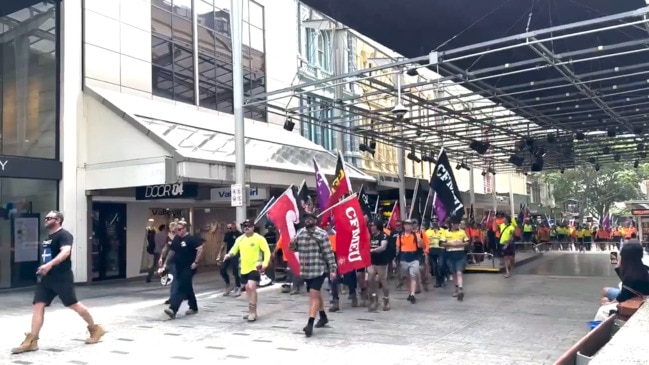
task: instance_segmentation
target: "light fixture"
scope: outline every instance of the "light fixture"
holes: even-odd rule
[[[419,74],[416,68],[411,68],[406,71],[406,75],[414,77],[419,75]]]
[[[565,169],[563,168],[562,169],[561,167],[560,172],[562,175],[565,171]]]
[[[547,136],[547,142],[550,143],[555,143],[556,141],[556,135],[553,133],[548,133]]]
[[[417,163],[420,163],[422,160],[416,155],[414,146],[411,147],[411,152],[406,155],[408,156],[406,156],[408,159],[413,161]]]
[[[621,159],[621,155],[618,153],[616,153],[613,158],[615,162],[619,162]]]
[[[614,138],[616,135],[616,129],[612,127],[607,130],[607,134],[609,138]]]
[[[606,155],[610,153],[610,148],[607,146],[603,148],[602,153]]]
[[[288,131],[291,132],[292,132],[295,126],[295,124],[292,120],[291,118],[287,118],[284,123],[283,128]]]
[[[481,155],[484,155],[488,150],[490,146],[489,142],[474,140],[470,143],[469,147],[474,151]]]
[[[599,163],[596,163],[594,166],[594,168],[596,172],[600,171],[600,167]]]
[[[581,132],[577,132],[575,135],[575,139],[579,141],[585,140],[585,133]]]
[[[456,165],[456,170],[462,170],[460,169],[470,170],[470,168],[466,163],[464,160],[460,162]]]
[[[545,148],[541,147],[534,147],[533,149],[532,147],[531,153],[536,157],[543,157],[545,156],[547,152],[546,152]]]
[[[362,152],[366,152],[372,155],[373,157],[375,154],[375,149],[371,148],[372,147],[365,143],[360,143],[359,146],[359,150]]]

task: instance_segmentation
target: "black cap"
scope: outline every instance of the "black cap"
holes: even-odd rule
[[[313,213],[307,212],[302,215],[302,219],[313,218],[313,219],[317,219],[317,216]]]
[[[247,219],[245,220],[241,223],[242,228],[244,226],[254,226],[254,222],[250,219]]]

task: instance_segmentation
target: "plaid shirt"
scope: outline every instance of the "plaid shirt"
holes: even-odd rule
[[[303,279],[312,279],[321,276],[326,273],[336,273],[337,269],[336,260],[326,231],[319,227],[315,227],[314,230],[302,229],[296,233],[295,239],[291,242],[289,247],[293,252],[297,252],[300,265],[300,277]]]

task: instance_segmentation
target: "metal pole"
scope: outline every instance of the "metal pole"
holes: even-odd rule
[[[399,187],[399,191],[400,217],[401,221],[406,219],[406,187],[405,164],[405,152],[403,147],[398,147],[398,167]]]
[[[472,167],[470,167],[469,173],[470,177],[469,182],[470,202],[470,204],[475,204],[475,191],[474,172],[474,168]]]
[[[198,51],[199,47],[198,38],[198,12],[197,7],[196,0],[191,0],[192,12],[192,23],[193,57],[194,79],[194,103],[196,106],[200,106],[200,77],[199,62]]]
[[[343,28],[337,25],[333,32],[333,53],[334,57],[333,68],[333,73],[335,77],[344,73],[344,65],[345,59],[344,55],[345,51],[344,36],[345,32]],[[333,117],[336,123],[340,123],[341,119],[346,118],[342,111],[343,104],[339,104],[337,100],[342,100],[344,95],[344,83],[337,83],[334,87],[334,102]],[[345,151],[345,144],[344,138],[350,138],[350,149],[354,149],[351,146],[351,140],[354,136],[345,136],[341,129],[336,132],[336,149],[341,152],[344,157]],[[348,127],[348,120],[343,124]]]
[[[248,196],[245,187],[245,136],[244,125],[243,100],[242,43],[242,0],[231,0],[230,22],[232,46],[233,80],[233,106],[235,125],[235,184],[239,185],[243,187],[243,205],[236,207],[236,218],[238,223],[243,222],[246,218],[246,211]]]
[[[497,212],[498,201],[497,197],[496,182],[496,175],[492,175],[492,195],[493,211],[496,212]],[[503,174],[499,175],[497,176],[503,176],[501,175]]]
[[[510,202],[511,216],[512,218],[516,216],[515,207],[514,197],[513,186],[513,173],[509,173],[508,175],[509,181],[509,198]]]

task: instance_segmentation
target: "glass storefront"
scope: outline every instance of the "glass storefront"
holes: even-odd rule
[[[57,86],[57,7],[54,1],[42,1],[34,5],[20,9],[8,14],[0,14],[0,154],[5,155],[56,159],[58,155],[57,150]]]
[[[0,289],[35,285],[36,281],[35,272],[40,260],[39,243],[48,236],[43,226],[43,218],[48,211],[58,208],[58,193],[62,170],[58,150],[59,63],[58,58],[58,1],[2,0],[0,6]]]
[[[51,209],[56,209],[58,201],[58,181],[52,180],[19,179],[15,178],[0,178],[0,289],[5,288],[34,285],[36,280],[35,274],[39,258],[39,244],[48,234],[43,225],[43,218]]]

